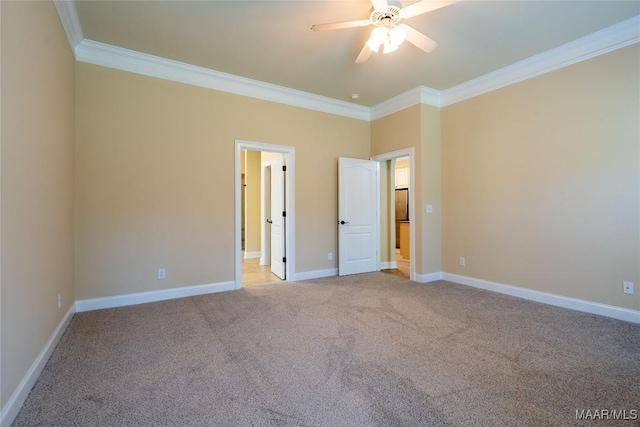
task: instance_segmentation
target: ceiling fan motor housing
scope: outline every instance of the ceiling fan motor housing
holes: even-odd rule
[[[386,9],[372,10],[370,17],[371,22],[376,26],[391,27],[395,26],[401,18],[400,11],[400,7],[393,5],[389,4]]]

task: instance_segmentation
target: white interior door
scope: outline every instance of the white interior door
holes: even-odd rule
[[[269,223],[271,216],[271,165],[262,165],[261,200],[261,219],[262,223],[261,228],[261,250],[260,265],[263,266],[271,265],[271,228]]]
[[[338,172],[339,198],[338,204],[339,270],[339,276],[377,271],[377,232],[378,202],[377,177],[378,163],[374,161],[344,158],[339,158]]]
[[[284,192],[285,186],[285,172],[283,171],[284,161],[283,156],[280,156],[271,162],[271,183],[270,187],[271,199],[271,212],[270,216],[271,224],[271,269],[272,273],[284,280],[285,278],[285,258],[286,254],[285,247],[285,220],[284,216],[285,208],[285,196]]]

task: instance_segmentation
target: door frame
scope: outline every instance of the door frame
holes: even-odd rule
[[[415,195],[415,150],[413,146],[408,148],[397,150],[392,152],[384,153],[370,157],[370,159],[379,162],[396,159],[402,157],[409,157],[410,177],[409,205],[410,231],[410,280],[416,281],[415,236],[415,220],[416,216]],[[377,252],[381,253],[380,243],[380,239],[377,239]],[[378,184],[379,192],[383,188],[380,184],[380,175],[379,173]],[[380,235],[380,222],[378,219],[377,223],[378,231],[378,235]],[[379,270],[381,262],[378,258]],[[395,241],[393,245],[395,249]]]
[[[285,204],[287,214],[285,218],[285,248],[287,261],[285,267],[287,281],[295,281],[295,225],[295,147],[241,140],[235,140],[235,161],[234,184],[234,226],[235,230],[234,245],[234,263],[235,267],[234,278],[234,288],[239,290],[242,286],[242,253],[241,230],[241,150],[267,151],[284,154],[287,170],[285,182]]]

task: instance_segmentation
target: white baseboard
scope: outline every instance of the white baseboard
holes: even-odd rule
[[[302,272],[296,273],[295,276],[294,281],[301,281],[319,278],[329,277],[338,275],[338,271],[337,267],[332,269],[321,270]]]
[[[251,252],[246,252],[245,250],[244,254],[244,258],[246,259],[257,258],[261,258],[261,251]]]
[[[427,283],[436,281],[443,280],[443,273],[441,272],[434,272],[436,273],[421,274],[415,273],[415,277],[414,281],[415,281],[419,283]]]
[[[640,323],[640,311],[632,310],[608,305],[539,291],[497,283],[479,279],[448,273],[441,273],[442,279],[453,282],[473,287],[496,292],[525,299],[574,310],[608,317],[635,323]]]
[[[396,261],[392,261],[390,262],[380,262],[380,269],[393,269],[397,268],[397,263]]]
[[[235,289],[235,285],[234,281],[216,283],[176,288],[154,291],[113,296],[108,297],[80,300],[76,301],[76,311],[81,312],[132,305],[193,296],[226,291]]]
[[[1,412],[0,419],[0,427],[9,427],[15,419],[28,395],[39,377],[61,337],[66,330],[76,310],[76,306],[74,302],[70,307],[37,357],[10,398]]]

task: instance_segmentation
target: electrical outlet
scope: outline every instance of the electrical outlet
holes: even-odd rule
[[[460,257],[459,260],[459,266],[464,267],[465,267],[466,261],[464,257]]]
[[[160,280],[164,280],[166,277],[166,270],[163,268],[159,269],[158,270],[157,275],[157,279]]]
[[[58,305],[59,310],[62,306],[62,300],[60,292],[58,295],[57,305],[58,303]]]
[[[629,282],[625,281],[623,283],[623,292],[626,294],[634,294],[634,286],[633,282]]]
[[[333,253],[328,253],[327,259],[329,260],[333,260]]]

